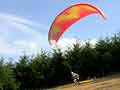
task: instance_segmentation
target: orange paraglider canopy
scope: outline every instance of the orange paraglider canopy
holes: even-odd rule
[[[93,5],[84,3],[85,4],[81,3],[83,4],[76,4],[72,6],[71,6],[60,13],[55,19],[52,24],[48,34],[48,40],[50,44],[56,44],[59,39],[66,30],[73,24],[84,17],[92,14],[97,14],[101,15],[105,20],[106,18],[105,14],[101,11],[101,10],[94,6]]]

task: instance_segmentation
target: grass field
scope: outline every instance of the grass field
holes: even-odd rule
[[[55,90],[120,90],[120,74],[116,74],[118,75],[113,75],[102,78],[99,78],[95,80],[87,80],[79,82],[79,85],[70,84],[59,86],[52,89]]]

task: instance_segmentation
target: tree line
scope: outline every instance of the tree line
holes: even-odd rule
[[[112,73],[119,73],[120,71],[120,34],[118,33],[111,37],[107,37],[103,39],[98,40],[98,41],[94,46],[89,43],[89,41],[84,44],[86,45],[80,45],[80,43],[78,40],[72,47],[68,47],[64,52],[59,49],[53,49],[53,51],[51,52],[47,52],[43,50],[41,50],[41,53],[40,53],[35,56],[28,56],[24,54],[23,56],[20,56],[18,61],[14,63],[9,62],[5,63],[3,58],[0,59],[0,89],[3,90],[27,90],[39,88],[46,88],[61,84],[70,83],[72,82],[71,75],[71,71],[78,73],[80,76],[80,80],[84,80],[88,78],[89,77],[100,77],[111,74]]]

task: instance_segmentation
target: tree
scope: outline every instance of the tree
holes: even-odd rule
[[[80,47],[80,43],[78,42],[77,41],[75,45],[74,43],[72,48],[68,47],[68,48],[65,52],[65,57],[71,70],[72,71],[73,71],[78,73],[80,68],[80,66],[81,62],[80,64],[81,60],[80,56],[82,48]]]
[[[38,88],[47,86],[48,80],[47,81],[49,73],[48,74],[49,65],[49,61],[50,63],[49,57],[46,52],[42,51],[41,52],[41,53],[37,55],[37,56],[32,59],[31,65],[33,76],[33,84],[32,84],[34,88]]]
[[[50,73],[49,76],[50,82],[54,85],[63,84],[69,82],[71,77],[70,71],[71,71],[68,64],[67,63],[65,58],[63,54],[60,49],[54,49],[52,55],[50,63],[50,68],[49,66],[50,71],[49,69]]]
[[[3,90],[17,90],[19,87],[19,85],[16,81],[13,70],[10,65],[6,64],[5,65],[3,61],[4,61],[3,57],[0,61],[0,89]]]
[[[32,76],[31,70],[32,72],[31,67],[29,63],[31,62],[29,62],[30,60],[28,56],[24,54],[25,55],[21,56],[18,62],[17,64],[16,62],[16,66],[14,70],[16,77],[17,81],[21,82],[20,83],[20,89],[25,89],[23,88],[31,87],[32,83],[31,85],[32,80],[31,82]]]

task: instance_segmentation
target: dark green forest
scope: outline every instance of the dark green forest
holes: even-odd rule
[[[70,72],[72,71],[78,73],[80,76],[80,80],[84,80],[88,78],[89,77],[101,77],[115,73],[119,73],[120,71],[120,33],[119,33],[109,37],[107,37],[103,39],[99,39],[96,45],[92,46],[88,40],[85,44],[81,46],[79,41],[76,41],[76,44],[73,45],[73,47],[69,47],[63,52],[62,53],[61,49],[53,49],[53,51],[51,52],[47,52],[43,50],[41,50],[41,53],[40,53],[35,56],[27,56],[25,53],[24,55],[19,57],[19,61],[18,59],[16,63],[8,62],[6,63],[4,58],[1,57],[0,62],[0,90],[27,90],[39,88],[47,88],[67,83],[72,83],[71,75]]]

